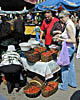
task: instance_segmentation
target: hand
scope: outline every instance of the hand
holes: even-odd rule
[[[53,37],[53,40],[56,41],[64,41],[64,39],[63,38],[55,37],[57,36]]]
[[[53,41],[59,42],[58,41],[58,37],[53,37]]]
[[[60,34],[63,32],[59,31],[57,32]]]
[[[57,37],[60,38],[63,36],[61,34],[56,34],[58,35],[54,35]]]
[[[60,34],[57,34],[53,37],[58,38]]]
[[[58,38],[58,41],[64,41],[64,39],[62,38]]]
[[[53,34],[57,34],[55,33],[61,34],[62,32],[58,30],[53,31]]]
[[[40,39],[40,43],[43,43],[43,41],[44,40]]]

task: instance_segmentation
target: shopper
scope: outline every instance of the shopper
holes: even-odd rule
[[[7,82],[7,85],[8,93],[11,93],[15,87],[19,89],[20,87],[20,74],[22,77],[22,72],[23,66],[22,61],[19,54],[17,53],[14,45],[9,45],[7,50],[2,56],[2,60],[0,64],[0,72],[3,73]]]
[[[15,33],[14,36],[16,40],[18,43],[23,42],[24,42],[25,36],[24,32],[25,30],[24,21],[22,20],[20,15],[17,15],[17,18],[14,22],[14,29]]]
[[[70,60],[70,64],[66,66],[62,66],[61,69],[62,82],[59,86],[59,89],[63,90],[67,90],[68,89],[68,85],[74,88],[78,87],[77,86],[76,81],[76,76],[74,63],[74,59],[75,45],[76,41],[75,37],[76,33],[76,29],[74,24],[70,18],[69,15],[70,17],[70,12],[69,12],[65,10],[64,10],[60,13],[60,17],[62,17],[62,20],[66,25],[65,31],[59,36],[61,37],[57,37],[57,40],[60,41],[64,41],[65,40],[66,41],[69,54]]]

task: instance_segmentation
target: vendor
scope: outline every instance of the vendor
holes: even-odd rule
[[[55,17],[53,17],[52,12],[53,11],[46,11],[45,13],[45,17],[46,17],[43,21],[42,25],[41,26],[41,31],[40,38],[40,42],[42,42],[43,33],[45,33],[45,45],[48,51],[49,49],[49,47],[52,43],[52,37],[57,34],[52,32],[55,30],[57,30],[61,29],[61,27],[60,29],[61,25],[59,25],[58,21],[59,23],[59,19]]]
[[[15,46],[13,45],[9,45],[7,50],[5,54],[2,55],[2,62],[0,64],[0,72],[3,73],[7,82],[8,93],[11,93],[15,87],[19,89],[20,87],[20,74],[22,77],[22,73],[21,75],[23,67],[20,56],[16,51]]]

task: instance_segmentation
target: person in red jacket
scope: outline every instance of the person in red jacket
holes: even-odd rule
[[[47,49],[48,51],[49,49],[49,45],[51,45],[53,36],[55,35],[53,32],[53,31],[58,30],[62,29],[61,28],[61,24],[60,26],[59,19],[57,18],[52,16],[52,11],[48,10],[50,11],[46,11],[45,13],[45,17],[46,17],[43,21],[41,27],[40,41],[41,43],[42,41],[43,33],[45,33],[45,45]]]

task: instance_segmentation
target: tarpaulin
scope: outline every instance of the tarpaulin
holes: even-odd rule
[[[63,6],[61,7],[69,11],[74,11],[78,10],[78,9],[80,6],[80,0],[46,0],[46,1],[39,4],[36,4],[35,7],[36,9],[43,10],[53,10],[59,8],[61,6]]]

